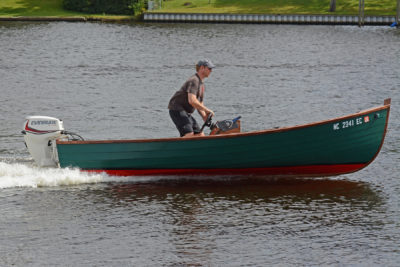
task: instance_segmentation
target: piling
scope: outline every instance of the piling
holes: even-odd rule
[[[364,20],[365,17],[364,14],[365,3],[364,0],[359,0],[359,15],[358,26],[360,27],[364,26],[365,21]]]
[[[397,0],[396,16],[396,19],[397,27],[400,27],[400,20],[399,22],[400,16],[400,0]]]

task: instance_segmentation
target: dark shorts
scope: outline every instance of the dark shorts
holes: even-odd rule
[[[195,119],[190,114],[185,111],[168,110],[171,118],[179,132],[181,137],[188,133],[192,132],[196,134],[200,133],[200,128]]]

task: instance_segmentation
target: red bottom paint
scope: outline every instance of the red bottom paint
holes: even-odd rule
[[[106,173],[112,176],[142,176],[165,175],[270,175],[305,176],[330,176],[354,172],[363,168],[369,164],[344,164],[340,165],[316,165],[304,166],[282,167],[254,168],[232,169],[234,168],[224,169],[148,169],[144,170],[132,169],[128,169],[96,170],[82,170],[87,172],[102,173]]]

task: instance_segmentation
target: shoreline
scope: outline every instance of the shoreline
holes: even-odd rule
[[[387,15],[377,16],[366,16],[360,20],[358,15],[315,15],[310,14],[306,15],[300,14],[237,14],[215,13],[174,13],[152,12],[145,12],[142,16],[138,17],[130,16],[103,17],[99,16],[73,16],[69,17],[47,16],[20,16],[16,17],[0,16],[0,21],[42,22],[142,22],[149,23],[153,22],[162,23],[241,23],[246,24],[250,23],[257,24],[291,24],[314,25],[358,25],[389,26],[396,21],[396,16]]]
[[[50,16],[22,16],[14,17],[0,16],[0,22],[5,21],[9,21],[32,22],[126,22],[143,21],[134,17],[126,16],[119,17],[113,18],[113,17],[79,16],[66,17]]]

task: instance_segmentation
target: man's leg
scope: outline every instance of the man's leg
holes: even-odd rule
[[[190,115],[189,119],[191,123],[193,131],[193,135],[196,136],[204,136],[204,133],[202,132],[200,127],[195,119]]]
[[[171,118],[179,132],[181,137],[191,137],[194,135],[194,131],[192,127],[192,122],[190,114],[189,114],[184,111],[178,111],[170,110],[169,112]]]

